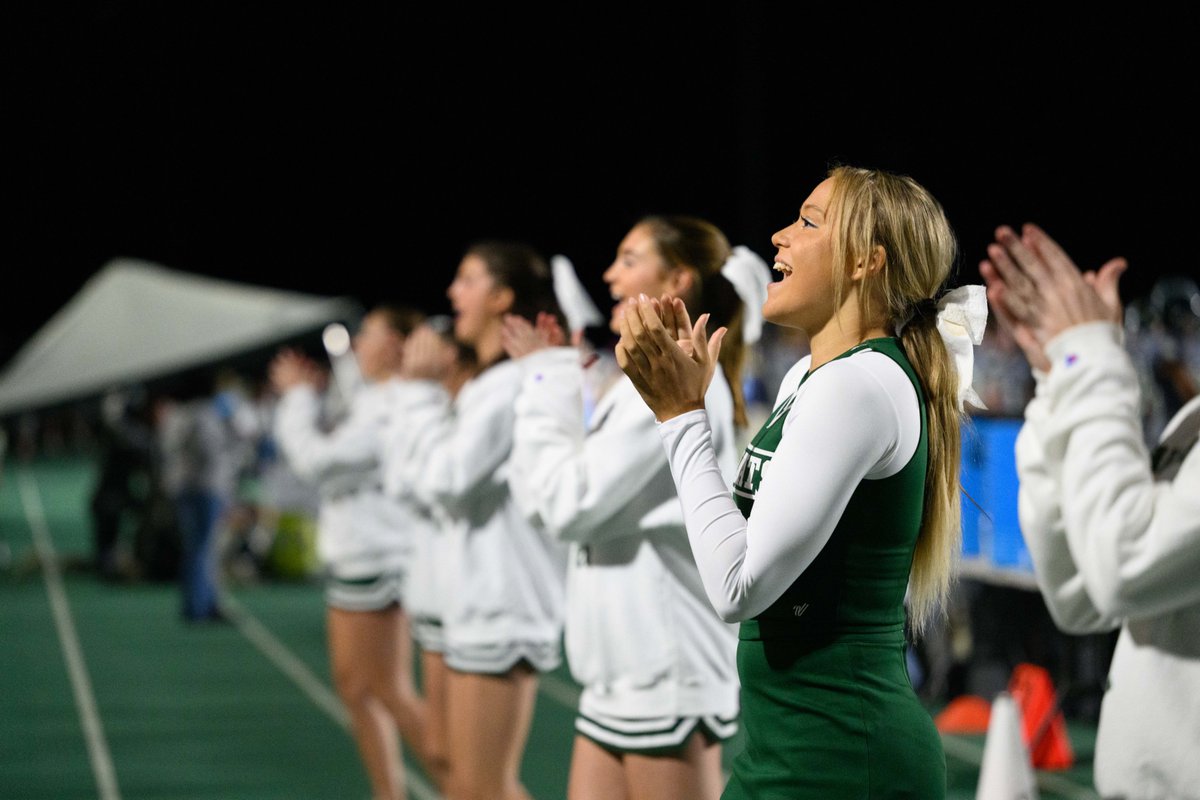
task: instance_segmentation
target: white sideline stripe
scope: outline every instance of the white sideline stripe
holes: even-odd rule
[[[87,747],[90,762],[101,800],[121,800],[114,767],[96,704],[92,687],[64,588],[55,550],[35,480],[24,470],[20,470],[18,482],[24,513],[31,529],[33,542],[42,571],[56,629],[67,668]]]
[[[1035,770],[1034,775],[1039,789],[1061,795],[1072,800],[1100,800],[1099,795],[1087,788],[1078,785],[1058,775],[1051,773]],[[984,749],[981,745],[949,735],[943,734],[941,738],[945,754],[977,767],[981,765]]]
[[[330,688],[324,683],[268,629],[229,593],[222,593],[221,605],[240,632],[269,660],[294,682],[310,700],[346,732],[351,734],[351,724],[348,714],[341,702]],[[419,775],[406,768],[405,773],[406,783],[413,797],[423,800],[442,800],[441,795]]]
[[[574,684],[549,673],[539,675],[539,682],[538,686],[539,692],[573,712],[577,711],[581,694],[581,690]]]
[[[284,645],[230,594],[222,593],[222,606],[241,633],[267,658],[308,696],[310,700],[346,731],[350,731],[350,719],[341,702],[331,690],[309,670],[307,666]]]

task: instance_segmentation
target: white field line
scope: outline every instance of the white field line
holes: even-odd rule
[[[581,694],[581,690],[574,684],[548,673],[539,676],[538,688],[541,693],[573,712],[577,711]]]
[[[101,800],[120,800],[121,797],[112,760],[97,707],[93,690],[65,591],[51,535],[46,520],[36,482],[28,472],[23,470],[19,472],[18,484],[24,512],[32,533],[33,544],[42,570],[56,628],[85,737],[89,758]]]
[[[222,593],[222,606],[240,632],[270,661],[282,672],[319,708],[347,733],[351,732],[349,716],[334,692],[323,682],[268,629],[229,593]],[[405,769],[406,782],[411,795],[419,800],[442,800],[437,791],[419,775],[410,769]]]

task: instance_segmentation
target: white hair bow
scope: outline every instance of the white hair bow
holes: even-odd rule
[[[764,260],[747,247],[739,245],[734,248],[731,254],[722,267],[721,274],[731,283],[745,307],[743,326],[743,343],[750,344],[757,342],[761,336],[763,323],[762,306],[767,296],[767,287],[771,280],[770,270]]]
[[[552,256],[550,260],[552,272],[553,289],[558,303],[566,318],[569,329],[573,333],[592,325],[602,324],[604,319],[578,278],[571,261],[562,254]]]
[[[972,386],[973,370],[973,348],[982,342],[986,325],[988,311],[985,286],[981,285],[966,285],[946,293],[937,302],[937,329],[956,368],[958,379],[957,397],[959,411],[963,410],[965,402],[981,409],[987,408]]]

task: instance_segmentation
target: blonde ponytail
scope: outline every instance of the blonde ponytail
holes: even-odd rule
[[[912,629],[919,635],[941,611],[952,584],[958,554],[961,548],[961,504],[959,488],[961,414],[958,409],[957,391],[958,381],[954,365],[936,328],[936,317],[930,316],[913,320],[901,331],[901,343],[920,380],[927,402],[928,459],[921,531],[916,545],[910,577],[909,602]]]
[[[900,342],[919,380],[927,405],[928,460],[922,520],[910,574],[908,602],[912,630],[919,635],[944,609],[961,547],[961,506],[959,493],[960,423],[957,376],[953,362],[937,330],[933,300],[948,278],[955,258],[955,239],[941,206],[931,194],[910,178],[881,171],[840,166],[829,171],[834,183],[831,201],[839,222],[833,245],[835,266],[845,267],[867,262],[879,246],[884,250],[884,267],[864,278],[859,295],[859,309],[862,320],[886,318],[887,324],[900,329]],[[835,294],[840,304],[848,270],[834,268]]]

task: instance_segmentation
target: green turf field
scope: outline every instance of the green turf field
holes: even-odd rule
[[[89,464],[76,460],[45,460],[21,469],[8,465],[0,483],[0,761],[0,800],[126,799],[131,800],[368,800],[370,793],[331,684],[325,649],[322,591],[313,584],[267,584],[227,589],[233,624],[187,626],[180,621],[176,587],[156,584],[117,585],[101,583],[90,573],[70,567],[90,550],[87,503],[92,477]],[[521,777],[536,800],[564,798],[573,728],[573,709],[578,690],[564,668],[544,678]],[[1071,737],[1081,764],[1069,772],[1038,775],[1043,800],[1096,798],[1090,787],[1093,728],[1071,725]],[[951,799],[974,798],[983,737],[947,737],[946,748]],[[410,798],[437,798],[419,771],[410,765]],[[727,764],[739,745],[736,739],[725,755]]]

